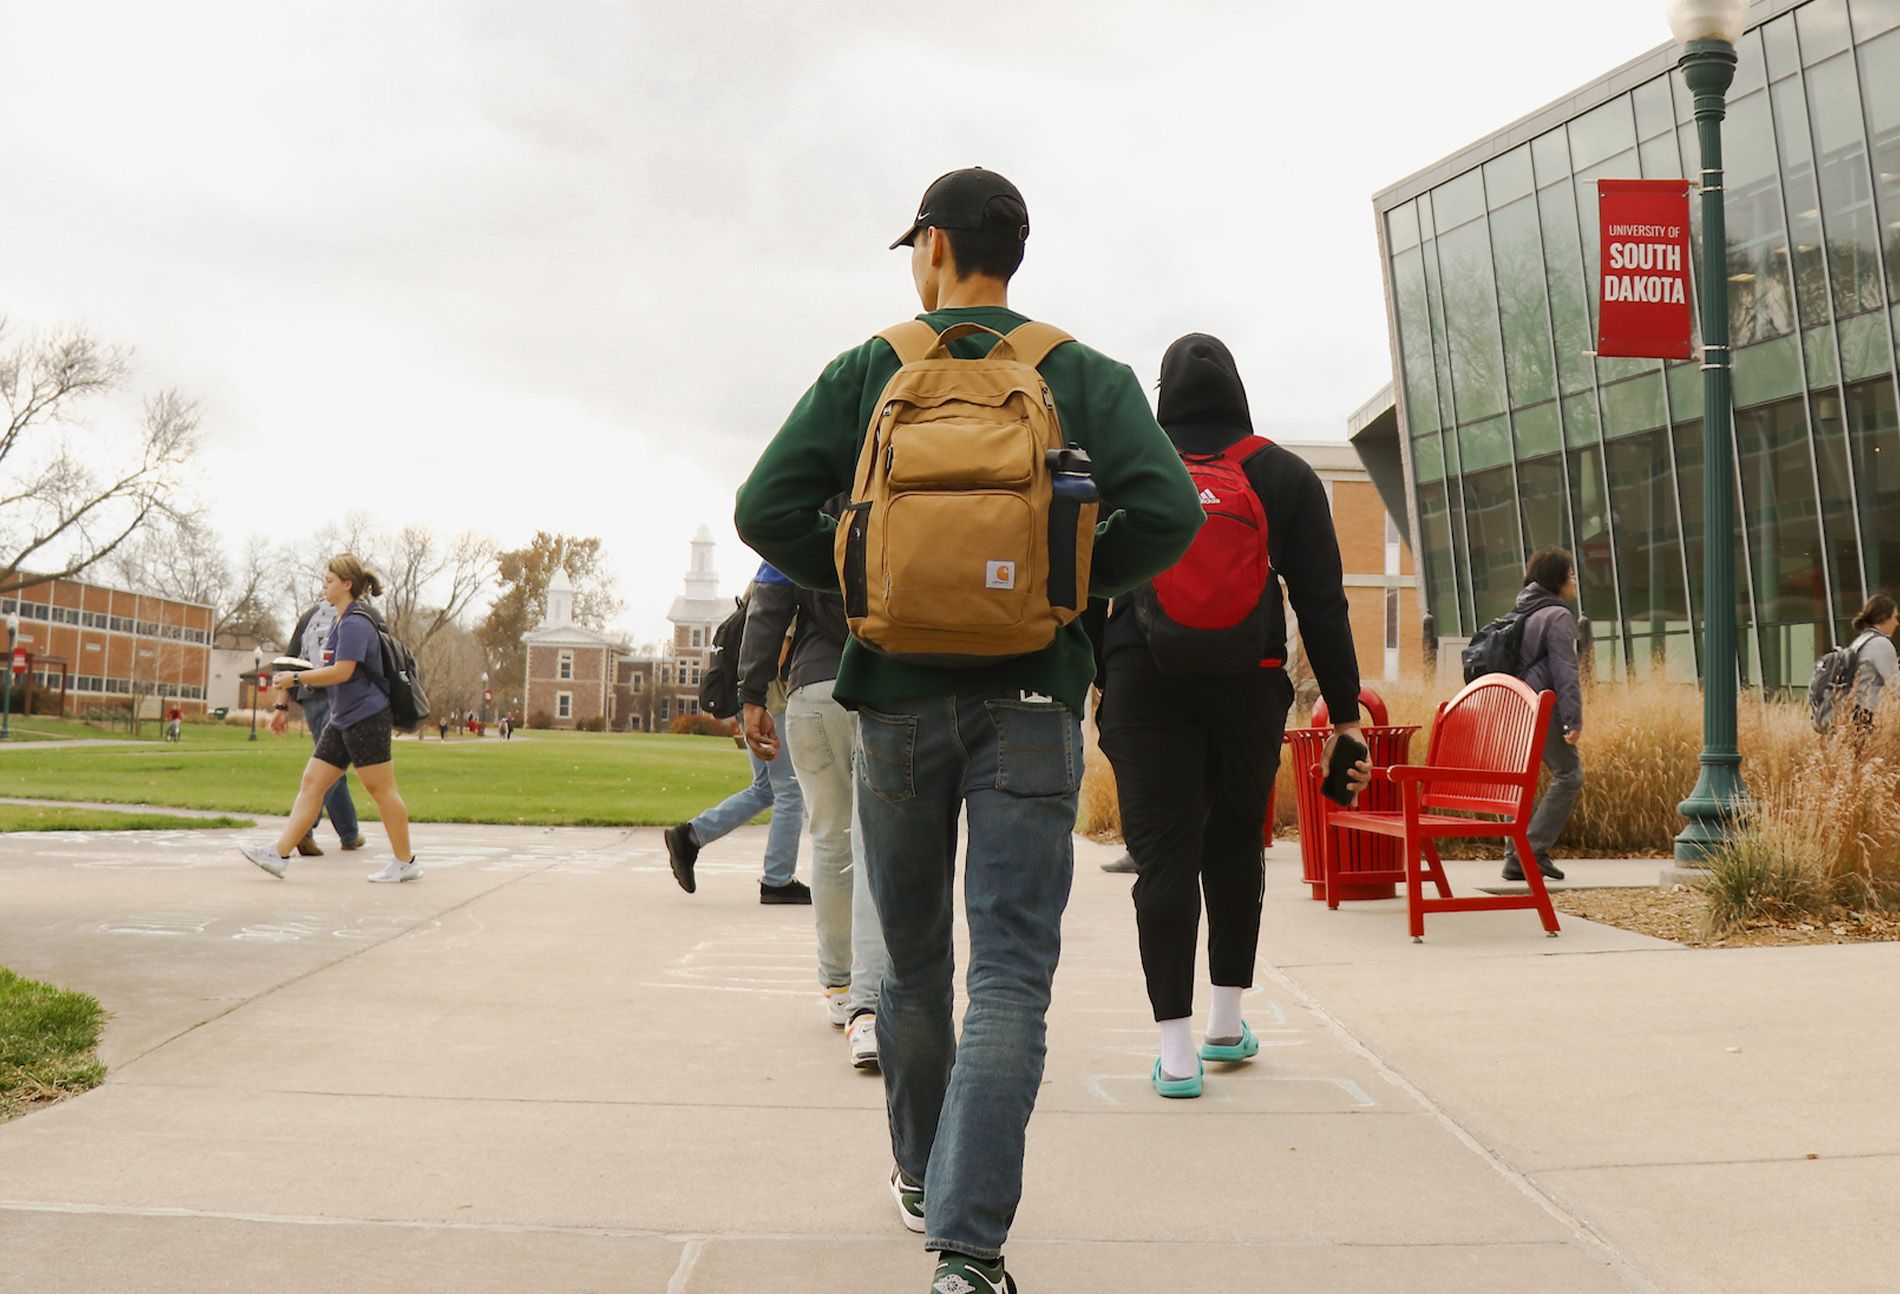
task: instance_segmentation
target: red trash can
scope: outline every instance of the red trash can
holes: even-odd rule
[[[1309,728],[1288,730],[1284,739],[1293,760],[1303,877],[1316,901],[1326,899],[1320,825],[1323,775],[1317,768],[1325,742],[1331,734],[1330,714],[1323,700],[1316,705]],[[1397,888],[1393,882],[1355,883],[1342,878],[1359,871],[1395,871],[1403,868],[1403,843],[1400,839],[1355,832],[1341,834],[1339,869],[1342,876],[1340,898],[1345,901],[1396,898]],[[1418,731],[1418,725],[1391,725],[1382,699],[1369,689],[1362,689],[1358,701],[1372,723],[1361,729],[1375,769],[1408,763],[1411,737]],[[1400,787],[1388,781],[1377,779],[1361,794],[1358,807],[1373,810],[1400,810]]]

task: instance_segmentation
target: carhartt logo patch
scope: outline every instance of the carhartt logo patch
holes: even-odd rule
[[[1221,501],[1219,497],[1209,488],[1203,488],[1199,496],[1199,501],[1206,505],[1218,505]]]
[[[1012,590],[1016,587],[1016,564],[1009,561],[991,561],[986,564],[986,588]]]

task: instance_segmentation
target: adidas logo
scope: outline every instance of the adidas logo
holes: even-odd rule
[[[1220,498],[1209,488],[1203,488],[1199,496],[1199,501],[1205,505],[1216,505],[1221,502]]]

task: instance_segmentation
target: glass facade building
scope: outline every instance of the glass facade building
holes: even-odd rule
[[[1529,550],[1558,543],[1574,552],[1597,677],[1698,677],[1703,553],[1703,396],[1699,363],[1593,357],[1599,247],[1595,179],[1696,177],[1700,166],[1691,105],[1669,45],[1377,196],[1406,499],[1433,636],[1456,642],[1511,606]],[[1816,656],[1843,637],[1867,595],[1900,592],[1900,403],[1895,361],[1900,299],[1900,0],[1757,0],[1743,41],[1725,129],[1728,291],[1734,352],[1738,621],[1743,682],[1775,688],[1804,685]]]

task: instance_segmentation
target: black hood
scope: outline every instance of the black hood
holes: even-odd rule
[[[1253,432],[1247,397],[1233,357],[1225,344],[1209,334],[1191,333],[1175,341],[1168,349],[1161,364],[1157,419],[1178,449],[1191,453],[1211,453]]]

